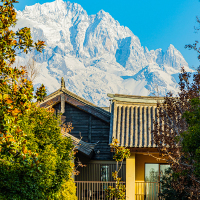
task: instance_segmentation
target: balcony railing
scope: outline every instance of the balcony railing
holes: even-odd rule
[[[160,187],[159,182],[142,182],[136,181],[135,184],[135,199],[138,200],[156,200],[160,199],[158,197],[159,189]]]
[[[97,181],[75,181],[77,189],[77,194],[78,200],[106,200],[105,192],[104,191],[108,186],[112,186],[115,187],[117,183],[108,181],[109,182]],[[159,190],[160,187],[158,182],[140,182],[136,181],[135,184],[135,200],[158,200],[158,196]],[[108,200],[114,200],[114,198],[112,198]],[[125,182],[121,182],[124,184],[125,184]]]
[[[106,199],[105,192],[104,190],[110,186],[116,187],[116,182],[112,182],[108,181],[107,182],[99,181],[75,181],[75,182],[77,189],[77,194],[78,200],[104,200]],[[114,200],[114,198],[110,198],[109,200]],[[125,184],[125,182],[121,182],[124,184]]]

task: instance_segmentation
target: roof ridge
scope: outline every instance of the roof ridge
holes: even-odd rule
[[[62,91],[67,93],[69,95],[85,104],[86,104],[93,107],[95,109],[96,109],[102,113],[106,114],[106,115],[110,116],[110,113],[107,111],[96,105],[81,97],[70,91],[65,88],[63,89],[62,90]]]
[[[99,107],[98,106],[92,103],[81,97],[70,91],[65,88],[60,91],[66,92],[65,91],[73,97],[74,97],[81,100],[82,102],[86,102],[86,103],[95,107]]]
[[[50,99],[52,97],[61,93],[64,93],[81,102],[87,105],[92,107],[103,114],[107,116],[110,116],[110,113],[107,111],[96,105],[81,97],[70,91],[63,87],[64,88],[61,88],[52,93],[45,97],[43,102],[40,104],[42,104],[46,101]]]
[[[60,94],[58,93],[63,91],[60,89],[59,89],[54,92],[50,94],[45,97],[43,102],[40,103],[44,103],[44,101],[48,100],[48,99],[57,94]]]
[[[130,98],[140,98],[155,99],[164,99],[164,97],[158,96],[147,96],[133,95],[119,94],[114,94],[108,93],[107,96],[111,98],[117,97]]]

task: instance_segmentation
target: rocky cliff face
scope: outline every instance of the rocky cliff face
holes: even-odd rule
[[[149,51],[146,47],[142,48],[139,38],[132,33],[127,27],[122,26],[106,12],[102,10],[95,15],[88,15],[86,11],[78,4],[57,0],[51,3],[39,4],[26,7],[24,11],[18,11],[18,23],[16,29],[24,26],[31,27],[33,39],[36,40],[40,39],[46,41],[46,48],[42,54],[33,54],[28,56],[34,56],[40,69],[40,74],[34,82],[35,86],[42,82],[46,85],[49,93],[53,92],[60,87],[60,80],[62,76],[66,79],[66,88],[75,93],[100,106],[108,105],[107,93],[119,93],[137,95],[149,95],[158,91],[160,95],[165,95],[169,90],[176,94],[178,90],[177,81],[172,77],[178,73],[183,65],[187,71],[189,68],[187,63],[179,51],[171,44],[165,53],[160,49]],[[27,55],[21,55],[18,61],[23,63],[27,60]]]

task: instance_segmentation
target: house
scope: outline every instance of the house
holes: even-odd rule
[[[112,178],[112,173],[116,168],[116,163],[112,158],[114,153],[110,151],[110,144],[113,138],[117,138],[120,146],[130,147],[131,155],[123,164],[119,176],[122,177],[122,182],[126,183],[126,198],[130,200],[157,199],[157,194],[159,191],[159,182],[160,174],[163,174],[165,168],[170,167],[163,161],[158,161],[159,154],[153,140],[153,136],[151,132],[153,128],[153,121],[157,113],[157,101],[163,101],[162,97],[133,96],[129,95],[108,94],[111,103],[109,108],[103,108],[99,107],[71,92],[65,88],[63,77],[61,83],[61,88],[56,91],[45,98],[40,107],[45,107],[52,106],[55,110],[55,114],[62,112],[61,121],[65,124],[71,122],[74,128],[71,133],[65,135],[71,137],[75,144],[79,144],[75,163],[83,163],[87,167],[78,168],[80,174],[74,178],[77,185],[77,193],[78,199],[105,199],[104,189],[110,185],[114,185]],[[147,155],[150,153],[152,156]]]
[[[126,197],[131,200],[138,199],[146,199],[150,200],[153,199],[157,199],[157,194],[160,189],[159,184],[159,180],[164,173],[165,173],[165,169],[169,167],[169,165],[163,161],[158,159],[159,155],[156,146],[153,141],[153,136],[152,132],[154,124],[154,121],[158,112],[157,107],[157,101],[161,102],[165,99],[162,97],[136,96],[129,95],[109,94],[108,95],[111,99],[111,115],[110,126],[109,143],[114,138],[118,139],[119,145],[130,148],[131,154],[130,158],[126,159]],[[153,156],[149,156],[150,153]]]

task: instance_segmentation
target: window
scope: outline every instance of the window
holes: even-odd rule
[[[171,166],[167,164],[151,164],[147,163],[149,164],[145,164],[145,182],[156,182],[160,181],[160,177],[161,179],[162,177],[165,173],[165,170],[169,168]]]
[[[159,164],[145,164],[145,182],[156,182],[158,181],[159,173]]]
[[[157,196],[160,190],[160,187],[159,182],[162,178],[165,173],[165,170],[169,168],[171,166],[167,164],[153,164],[147,163],[149,164],[145,164],[145,186],[146,190],[145,192],[146,196],[146,200],[158,199],[157,198]]]
[[[107,165],[101,165],[101,181],[109,181],[109,166]]]

